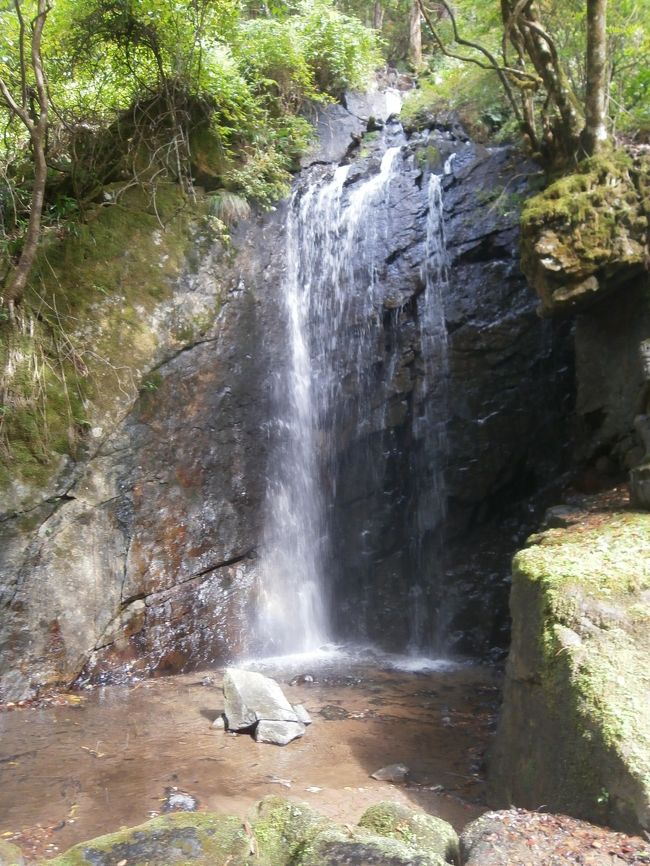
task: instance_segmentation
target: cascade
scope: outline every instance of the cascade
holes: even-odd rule
[[[339,601],[331,587],[345,585],[347,563],[342,561],[336,532],[340,452],[352,443],[370,442],[359,462],[372,480],[363,483],[381,491],[394,445],[386,437],[394,378],[399,375],[400,354],[390,337],[402,314],[397,303],[387,301],[382,276],[400,195],[398,177],[411,157],[401,143],[385,149],[376,173],[363,176],[352,166],[340,166],[297,187],[289,205],[286,234],[286,269],[282,294],[287,332],[287,362],[277,375],[275,443],[265,502],[265,521],[259,571],[260,592],[256,633],[259,650],[276,653],[310,651],[333,639],[342,637],[338,615]],[[433,647],[430,583],[436,571],[432,557],[445,509],[444,483],[446,338],[443,309],[447,264],[444,239],[440,179],[432,175],[422,191],[421,214],[426,218],[421,266],[422,287],[415,312],[417,368],[409,413],[409,498],[400,505],[401,514],[386,517],[409,522],[407,559],[410,578],[402,600],[396,593],[396,604],[407,605],[410,637],[407,646],[414,652]],[[373,527],[360,526],[356,566],[371,569]],[[372,602],[372,579],[366,576],[355,638],[364,637],[364,616]],[[378,372],[377,357],[385,359]]]

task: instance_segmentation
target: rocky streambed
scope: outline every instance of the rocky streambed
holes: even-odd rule
[[[314,660],[263,666],[264,672],[277,678],[291,702],[304,704],[313,721],[306,736],[283,748],[255,742],[249,735],[236,736],[211,727],[223,709],[222,671],[211,671],[144,681],[130,685],[99,688],[0,713],[0,833],[35,858],[54,856],[81,841],[145,821],[168,810],[171,796],[183,793],[196,800],[200,811],[234,814],[241,822],[262,797],[278,793],[292,801],[306,801],[328,819],[343,824],[358,821],[367,807],[387,799],[440,816],[459,830],[486,809],[482,758],[493,731],[499,691],[499,675],[490,667],[438,663],[428,670],[411,671],[396,669],[394,659],[340,657],[319,663]],[[404,763],[411,769],[405,783],[398,785],[369,778],[374,771],[393,763]],[[314,682],[301,680],[301,674],[313,676]]]

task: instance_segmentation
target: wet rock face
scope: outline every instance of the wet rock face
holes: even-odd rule
[[[399,176],[395,179],[393,229],[385,242],[379,225],[383,303],[376,347],[366,360],[376,402],[362,436],[341,430],[335,467],[324,483],[333,494],[332,529],[336,560],[330,570],[340,636],[372,639],[389,648],[403,649],[418,629],[425,641],[440,633],[459,650],[481,653],[503,640],[509,557],[528,525],[525,503],[556,474],[567,436],[561,419],[571,398],[563,326],[540,322],[516,259],[518,209],[533,168],[504,148],[489,150],[468,144],[448,128],[414,135],[408,142],[396,122],[354,144],[365,123],[358,107],[346,114],[348,129],[325,140],[329,151],[314,155],[306,172],[327,172],[319,158],[355,158],[345,195],[378,170],[383,142],[403,145]],[[214,325],[194,341],[165,345],[133,408],[109,424],[86,458],[68,467],[43,497],[0,521],[2,596],[0,698],[28,697],[44,685],[129,672],[170,672],[233,656],[246,644],[247,613],[255,598],[256,552],[260,538],[276,372],[286,363],[286,341],[280,300],[285,266],[284,204],[276,213],[241,226],[234,236],[235,261],[217,261],[221,309]],[[451,271],[443,308],[449,348],[448,375],[435,377],[426,396],[420,389],[426,360],[417,349],[426,234],[428,172],[454,153],[452,171],[441,180]],[[422,438],[413,435],[415,418],[445,398],[447,520],[419,538],[411,480],[424,459]],[[211,273],[178,281],[174,308],[203,291],[208,306],[215,301]],[[425,622],[410,614],[415,589]],[[346,381],[346,400],[355,401],[353,377]],[[414,589],[414,564],[426,578]]]
[[[374,358],[377,380],[393,369],[390,389],[378,381],[375,390],[387,402],[376,409],[385,426],[342,446],[335,480],[336,600],[341,633],[366,636],[396,650],[414,642],[453,646],[460,651],[479,654],[506,642],[509,560],[517,544],[533,527],[534,496],[556,476],[568,453],[569,434],[566,419],[572,407],[572,366],[569,325],[539,320],[535,299],[518,265],[519,213],[537,169],[507,148],[487,149],[460,141],[451,130],[413,135],[392,197],[391,230],[385,241],[378,273],[384,294],[384,342]],[[414,435],[414,417],[424,412],[420,386],[424,363],[417,340],[425,238],[427,171],[440,171],[451,155],[450,172],[441,178],[449,272],[443,300],[448,356],[431,380],[426,397],[441,427],[446,518],[418,540],[418,512],[414,487],[427,461],[422,440]],[[416,587],[412,576],[417,572],[425,577]]]
[[[0,693],[5,699],[28,696],[47,683],[69,683],[84,668],[84,676],[100,677],[122,671],[163,672],[183,670],[215,658],[228,658],[241,646],[246,606],[250,601],[254,572],[254,552],[260,532],[259,505],[263,495],[266,451],[260,425],[268,415],[269,374],[273,346],[264,336],[277,332],[274,309],[255,258],[231,278],[217,322],[209,334],[163,361],[151,375],[132,411],[85,464],[79,464],[59,496],[2,523],[3,615],[0,636],[2,651]]]

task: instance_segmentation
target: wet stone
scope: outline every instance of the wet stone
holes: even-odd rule
[[[254,735],[256,742],[280,745],[286,745],[292,741],[305,735],[305,726],[299,722],[285,721],[262,720],[256,726]]]
[[[380,781],[384,781],[396,783],[400,783],[405,782],[410,772],[410,768],[401,763],[395,763],[379,769],[371,774],[371,778]]]
[[[322,717],[329,721],[334,720],[344,720],[349,718],[349,712],[342,707],[334,705],[325,705],[319,712]]]
[[[223,687],[225,704],[224,712],[229,730],[239,731],[250,729],[259,721],[298,722],[298,717],[278,684],[273,680],[259,673],[232,668],[228,668],[224,674]]]
[[[292,706],[299,720],[302,724],[307,726],[313,723],[310,715],[302,704],[297,704]]]
[[[172,789],[168,788],[166,791],[166,798],[162,808],[163,813],[174,812],[193,812],[197,810],[198,804],[197,800],[190,794]]]

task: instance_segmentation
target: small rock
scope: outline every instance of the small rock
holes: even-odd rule
[[[212,723],[211,728],[219,730],[225,730],[226,725],[224,715],[220,714]]]
[[[313,675],[307,673],[295,676],[289,683],[290,686],[293,686],[314,683],[315,679]]]
[[[317,786],[308,786],[305,790],[310,793],[311,793],[315,794],[321,792],[322,788]]]
[[[325,705],[319,712],[321,716],[328,720],[343,720],[349,718],[349,712],[343,708],[335,705]]]
[[[404,764],[400,763],[395,763],[379,769],[371,774],[371,778],[380,781],[386,781],[396,783],[400,783],[405,782],[411,770]]]
[[[185,792],[180,791],[170,788],[166,788],[166,799],[162,808],[163,813],[176,812],[193,812],[197,810],[198,802],[193,796]]]
[[[305,708],[301,703],[297,705],[293,705],[293,710],[294,710],[299,721],[306,726],[312,724],[312,720],[309,714]]]
[[[295,739],[302,737],[305,733],[305,726],[299,722],[287,721],[261,720],[256,727],[254,735],[256,742],[267,743],[278,745],[286,745]]]

